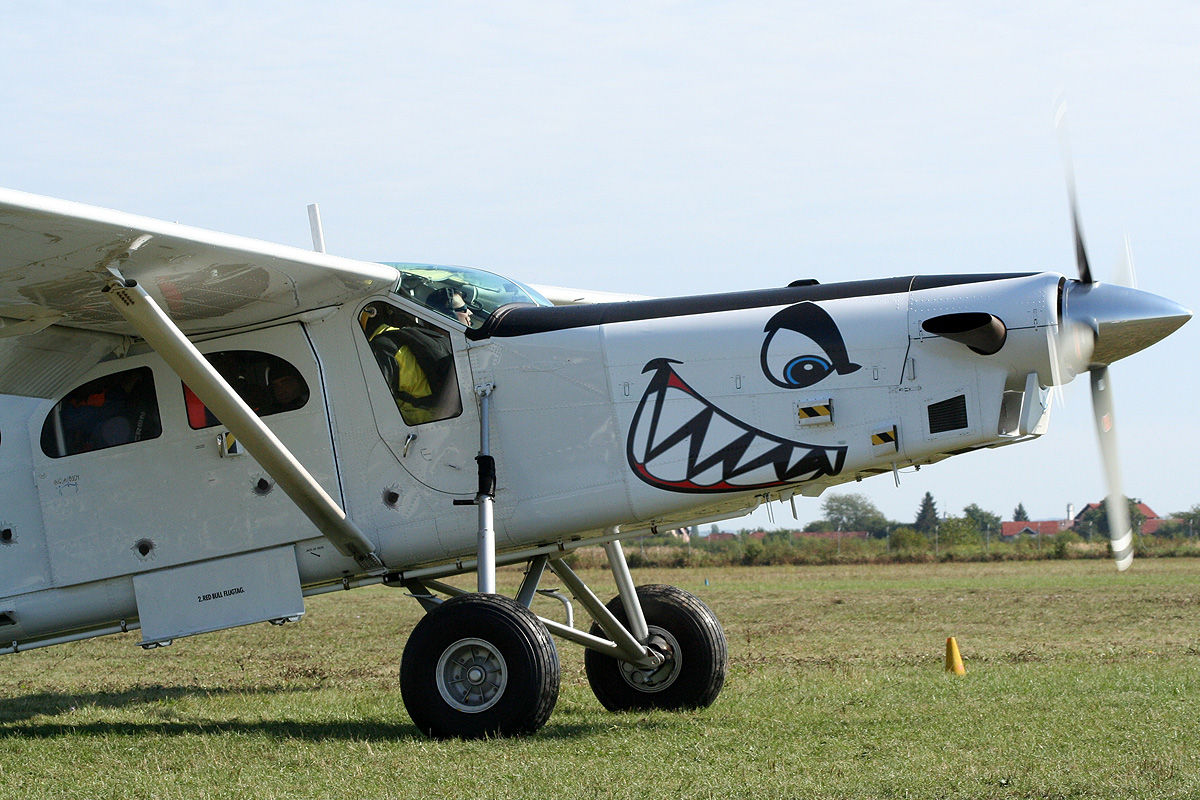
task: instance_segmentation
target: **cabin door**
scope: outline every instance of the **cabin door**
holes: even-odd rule
[[[449,323],[401,299],[372,301],[359,310],[359,322],[364,334],[356,339],[378,432],[397,462],[417,481],[437,491],[457,495],[474,495],[478,484],[475,457],[479,451],[479,420],[464,334]]]

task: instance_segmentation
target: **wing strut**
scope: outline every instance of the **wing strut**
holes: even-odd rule
[[[341,553],[353,559],[368,572],[381,572],[385,569],[370,539],[349,520],[345,513],[295,457],[200,353],[148,293],[137,282],[114,276],[102,291],[117,310],[193,391],[220,419],[300,509]]]

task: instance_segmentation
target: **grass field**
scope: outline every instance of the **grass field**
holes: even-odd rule
[[[563,685],[557,709],[543,732],[529,739],[482,742],[428,742],[410,726],[396,680],[405,636],[419,617],[418,605],[395,589],[375,588],[314,598],[302,623],[279,629],[261,625],[180,641],[170,648],[143,654],[132,634],[3,657],[4,692],[0,697],[0,787],[11,797],[583,798],[686,797],[1141,798],[1200,797],[1200,560],[1141,560],[1124,576],[1096,561],[635,571],[639,583],[674,583],[702,597],[722,619],[729,640],[732,664],[725,690],[713,708],[691,713],[609,714],[586,687],[580,649],[562,643]],[[958,637],[968,675],[954,679],[941,669],[946,636]],[[603,572],[584,575],[602,597],[614,593]],[[561,606],[539,599],[538,612],[561,620]]]

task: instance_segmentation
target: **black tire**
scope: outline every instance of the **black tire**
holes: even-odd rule
[[[668,660],[656,670],[637,669],[633,665],[591,650],[585,650],[585,671],[593,692],[604,707],[611,711],[654,709],[675,710],[707,707],[715,701],[723,686],[728,660],[726,639],[719,622],[710,609],[696,597],[676,587],[665,585],[646,585],[636,589],[650,633],[650,646],[668,654]],[[627,621],[624,607],[618,596],[608,603],[607,607],[623,624]],[[594,636],[606,637],[598,625],[594,623],[590,631]]]
[[[556,703],[559,690],[560,670],[557,652],[547,630],[529,610],[510,598],[492,594],[471,594],[450,599],[426,614],[414,629],[405,646],[400,673],[402,698],[412,720],[424,734],[437,738],[474,738],[511,736],[534,733],[546,723]]]

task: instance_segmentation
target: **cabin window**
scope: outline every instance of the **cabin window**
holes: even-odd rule
[[[48,457],[58,458],[160,437],[162,429],[152,370],[147,366],[100,377],[75,388],[54,406],[44,423],[41,435],[41,448]]]
[[[254,412],[260,417],[301,409],[310,397],[309,387],[297,368],[278,356],[256,351],[235,350],[209,353],[204,356]],[[187,386],[183,384],[183,389],[189,427],[199,429],[220,425],[220,421]]]
[[[449,333],[384,302],[377,302],[366,306],[360,316],[360,322],[378,366],[404,420],[410,426],[456,417],[463,412]]]

